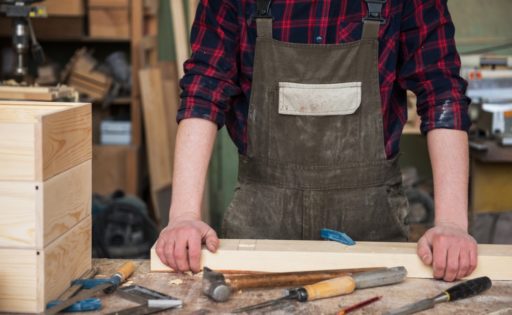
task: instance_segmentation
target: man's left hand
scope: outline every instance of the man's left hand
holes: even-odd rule
[[[427,231],[420,239],[417,246],[417,253],[421,260],[427,265],[433,265],[434,278],[438,279],[442,279],[449,282],[463,278],[469,275],[476,269],[477,263],[477,244],[474,238],[468,234],[465,230],[455,225],[445,224],[439,224]]]

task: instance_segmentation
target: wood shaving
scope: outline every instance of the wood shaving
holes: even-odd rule
[[[130,280],[128,281],[127,281],[120,286],[122,287],[126,287],[132,285],[133,285],[134,282]]]
[[[175,279],[168,282],[170,283],[167,284],[172,285],[181,285],[183,282],[183,280],[179,279]]]

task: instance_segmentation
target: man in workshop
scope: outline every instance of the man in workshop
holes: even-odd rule
[[[219,242],[216,232],[201,220],[200,212],[207,168],[218,129],[225,125],[240,154],[239,167],[239,186],[224,219],[222,237],[260,239],[318,239],[321,227],[342,231],[359,241],[406,241],[409,233],[406,224],[407,204],[401,185],[401,176],[398,164],[400,135],[407,119],[406,90],[412,90],[418,97],[418,111],[422,119],[421,130],[427,137],[433,172],[436,216],[435,225],[419,240],[417,253],[425,264],[432,265],[435,278],[453,281],[471,274],[477,263],[477,244],[468,233],[468,147],[467,130],[470,124],[467,109],[469,100],[465,96],[466,82],[459,76],[460,60],[454,43],[454,28],[445,0],[295,0],[201,0],[192,32],[192,56],[185,64],[185,76],[181,79],[182,103],[178,115],[179,127],[177,136],[173,193],[169,224],[161,233],[156,250],[162,261],[177,271],[199,271],[200,248],[203,242],[212,253],[218,248]]]

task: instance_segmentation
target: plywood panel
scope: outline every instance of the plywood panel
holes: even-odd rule
[[[27,249],[12,249],[0,248],[0,312],[19,312],[34,313],[44,311],[45,304],[50,300],[59,296],[69,285],[70,281],[78,277],[91,267],[91,217],[89,216],[72,229],[64,234],[43,250]]]
[[[39,216],[43,217],[43,244],[39,244],[46,246],[51,242],[83,220],[83,219],[91,214],[92,178],[92,161],[89,160],[54,177],[43,183],[42,192],[43,198],[42,209],[39,209]]]
[[[170,5],[175,41],[176,60],[178,67],[178,76],[179,78],[183,77],[184,72],[183,67],[184,62],[188,59],[189,55],[188,25],[185,18],[187,13],[186,13],[184,8],[183,1],[174,0],[170,0]]]
[[[408,277],[415,278],[432,278],[432,271],[431,267],[424,265],[416,254],[416,243],[359,242],[354,246],[346,246],[336,242],[320,241],[242,240],[222,240],[218,253],[212,254],[204,248],[202,252],[202,265],[215,270],[234,270],[245,271],[278,272],[352,268],[405,266],[408,271]],[[512,280],[512,245],[479,245],[479,264],[477,269],[470,277],[487,276],[494,280]],[[151,251],[151,271],[170,271],[170,268],[161,263],[153,247]]]
[[[45,180],[57,174],[85,161],[92,159],[92,118],[90,105],[83,105],[42,117],[40,138],[36,139],[37,143],[41,149],[42,157],[41,165],[36,170],[36,178]],[[42,173],[38,174],[39,169]]]

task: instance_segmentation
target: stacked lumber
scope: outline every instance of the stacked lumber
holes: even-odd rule
[[[98,62],[86,48],[78,50],[66,67],[63,73],[63,81],[67,79],[68,84],[76,89],[79,93],[87,95],[96,100],[104,99],[111,87],[112,83],[112,78],[104,72],[97,70]]]
[[[78,101],[78,93],[74,88],[63,85],[62,86],[50,87],[24,86],[7,86],[0,86],[0,100],[22,100],[45,101],[67,100]]]
[[[70,281],[78,277],[91,267],[91,163],[92,153],[91,108],[90,104],[73,103],[0,101],[0,154],[0,230],[0,312],[22,312],[39,313],[44,311],[47,302],[58,297],[69,286]]]

